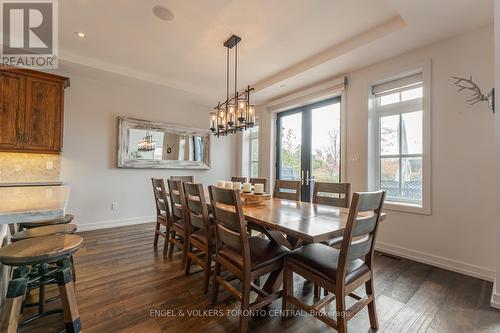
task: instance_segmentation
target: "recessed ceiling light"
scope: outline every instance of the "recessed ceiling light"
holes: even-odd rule
[[[75,32],[76,35],[81,38],[85,38],[86,36],[86,34],[82,32]]]
[[[173,20],[175,16],[173,12],[167,8],[161,5],[155,5],[152,9],[154,15],[158,18],[165,21],[171,21]]]

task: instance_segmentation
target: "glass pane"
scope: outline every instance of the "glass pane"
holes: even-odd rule
[[[258,177],[258,162],[252,162],[251,165],[251,177],[254,178]]]
[[[402,126],[401,130],[402,142],[402,154],[422,154],[422,138],[423,134],[422,125],[422,111],[413,112],[402,114]]]
[[[391,115],[393,116],[380,117],[380,155],[395,155],[399,154],[399,139],[398,135],[399,123],[399,115]]]
[[[382,106],[386,105],[400,102],[400,93],[398,90],[398,92],[390,94],[380,96],[380,105]]]
[[[423,97],[423,87],[417,87],[419,88],[415,88],[407,90],[401,92],[401,101],[406,101]]]
[[[251,161],[258,161],[259,159],[259,155],[258,138],[254,138],[251,142]]]
[[[301,136],[302,118],[302,112],[281,117],[281,148],[280,175],[280,179],[300,179],[301,161],[301,144],[302,140]]]
[[[316,181],[339,182],[340,180],[340,103],[337,102],[333,104],[311,110],[312,128],[312,149],[311,153],[312,161],[312,175]]]
[[[402,197],[411,201],[415,200],[420,202],[422,198],[422,157],[417,157],[415,158],[403,158],[401,168],[402,166],[401,178],[402,176]]]
[[[380,165],[380,179],[381,189],[387,191],[386,196],[392,198],[396,198],[400,197],[399,178],[399,158],[381,158]]]

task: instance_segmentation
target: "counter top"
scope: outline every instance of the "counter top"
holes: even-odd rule
[[[33,186],[11,187],[0,187],[0,224],[16,223],[23,222],[30,222],[38,220],[62,217],[65,213],[70,191],[70,187],[65,185],[60,186]]]

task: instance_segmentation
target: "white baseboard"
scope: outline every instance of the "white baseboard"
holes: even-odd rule
[[[144,217],[140,217],[124,219],[111,220],[98,222],[88,223],[82,224],[78,224],[78,231],[89,231],[93,230],[110,228],[130,225],[141,224],[150,222],[154,222],[157,218],[154,216],[148,216]]]
[[[497,284],[496,278],[493,285],[491,300],[490,303],[491,307],[498,309],[500,309],[500,294],[496,293],[496,282]]]
[[[495,271],[488,268],[467,263],[446,258],[434,255],[397,246],[379,242],[376,242],[376,250],[404,258],[427,264],[445,269],[481,279],[489,281],[494,281],[495,275]],[[500,294],[498,299],[500,302]]]

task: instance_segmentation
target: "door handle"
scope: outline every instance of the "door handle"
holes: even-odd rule
[[[306,186],[309,186],[309,170],[306,170]]]
[[[304,185],[304,170],[301,170],[301,185]]]

